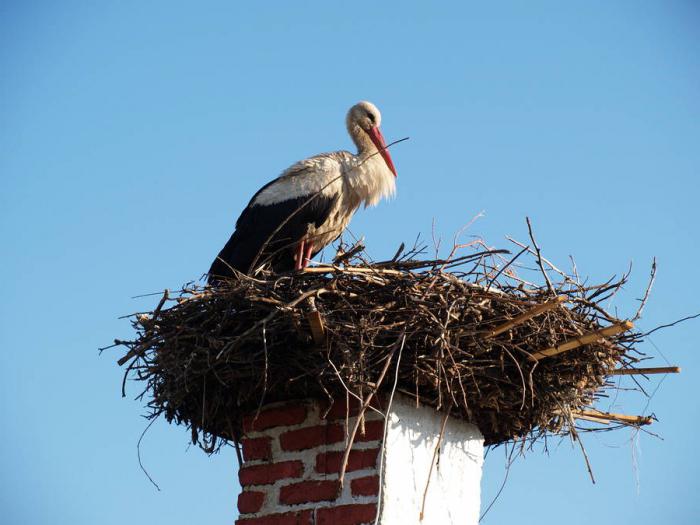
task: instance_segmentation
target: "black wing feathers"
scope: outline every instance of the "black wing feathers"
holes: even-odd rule
[[[275,271],[286,271],[294,268],[294,247],[307,234],[310,223],[319,228],[328,218],[338,197],[329,197],[319,193],[309,202],[311,195],[287,200],[269,205],[247,206],[237,221],[235,231],[212,264],[209,273],[209,282],[215,281],[217,277],[233,277],[232,268],[244,273],[249,273],[253,264],[258,266],[269,259]]]

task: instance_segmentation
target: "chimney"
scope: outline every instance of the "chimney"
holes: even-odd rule
[[[383,525],[477,525],[479,516],[481,471],[483,458],[483,437],[474,425],[452,418],[445,419],[444,414],[426,406],[419,407],[407,397],[396,395],[390,403],[388,399],[366,411],[348,458],[342,488],[339,479],[348,436],[356,421],[360,403],[335,402],[330,408],[326,402],[314,400],[294,401],[267,405],[256,415],[245,417],[242,444],[244,463],[238,473],[242,491],[238,499],[239,518],[235,525],[360,525],[377,523]]]

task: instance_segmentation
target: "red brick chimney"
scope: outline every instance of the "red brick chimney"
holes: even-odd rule
[[[242,491],[238,499],[239,518],[235,525],[361,525],[379,523],[383,525],[425,525],[476,524],[478,520],[480,479],[483,439],[476,428],[463,422],[450,420],[447,426],[442,415],[430,408],[418,408],[406,399],[396,398],[389,409],[386,440],[384,442],[385,420],[382,409],[365,411],[364,432],[359,430],[349,456],[342,488],[339,477],[348,434],[354,425],[359,403],[336,403],[332,406],[313,400],[287,402],[264,407],[258,415],[245,418],[242,444],[244,464],[238,473]],[[419,519],[426,482],[430,476],[423,521]]]

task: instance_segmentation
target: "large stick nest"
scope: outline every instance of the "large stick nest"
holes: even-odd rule
[[[593,341],[557,355],[534,360],[532,356],[620,322],[599,305],[617,291],[626,279],[588,287],[560,271],[527,247],[513,259],[506,259],[503,250],[488,250],[449,260],[415,261],[415,253],[383,263],[368,263],[355,256],[331,267],[313,268],[308,272],[278,275],[263,271],[254,278],[243,276],[215,288],[186,286],[173,298],[166,293],[153,313],[133,315],[137,336],[133,341],[116,341],[129,349],[120,364],[129,363],[124,378],[142,382],[150,417],[164,415],[168,421],[188,425],[194,441],[210,452],[226,440],[238,441],[241,417],[268,402],[309,397],[336,398],[350,394],[365,399],[371,392],[399,392],[478,425],[488,445],[526,436],[535,438],[549,433],[576,432],[576,418],[605,423],[606,416],[591,416],[590,408],[604,389],[614,386],[606,380],[613,370],[639,361],[634,347],[641,335],[629,330]],[[523,281],[513,271],[513,261],[524,253],[545,277],[541,286]],[[494,336],[492,331],[560,295],[565,301]],[[387,360],[391,360],[387,375],[379,379]],[[649,422],[644,417],[631,424]]]

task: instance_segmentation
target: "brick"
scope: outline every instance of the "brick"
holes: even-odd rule
[[[242,446],[243,456],[245,461],[260,460],[270,460],[272,455],[271,448],[271,438],[265,437],[260,438],[244,438],[242,441]]]
[[[325,480],[321,481],[304,481],[280,487],[279,503],[286,505],[291,505],[305,503],[325,501],[333,501],[338,497],[340,489],[340,484],[338,480]]]
[[[261,411],[256,418],[255,414],[244,417],[243,422],[243,429],[245,433],[260,431],[279,426],[288,426],[303,423],[306,418],[307,410],[306,406],[302,404],[281,406]]]
[[[355,438],[355,442],[363,442],[379,440],[383,440],[384,428],[384,420],[378,420],[374,421],[365,421],[365,433],[361,434],[362,427],[361,426]]]
[[[325,411],[323,408],[321,412],[322,417],[325,413],[325,419],[330,420],[344,419],[347,417],[352,417],[358,414],[361,407],[361,402],[355,398],[350,398],[349,403],[345,399],[335,400],[329,408],[327,406]],[[369,405],[380,410],[381,410],[381,401],[375,395]]]
[[[317,509],[315,525],[360,525],[370,523],[374,523],[376,511],[376,504],[351,504],[341,506]]]
[[[258,512],[261,508],[265,499],[265,493],[256,491],[244,491],[238,495],[238,509],[240,513],[245,514]]]
[[[235,525],[312,525],[313,511],[309,510],[302,511],[283,513],[254,518],[245,518],[236,520]]]
[[[279,439],[282,450],[287,451],[299,451],[323,445],[328,445],[344,441],[346,437],[346,432],[343,424],[326,424],[311,427],[288,431],[280,435]],[[383,439],[384,421],[376,421],[366,421],[365,426],[365,433],[362,434],[358,431],[354,442],[365,442]]]
[[[351,481],[351,492],[353,496],[376,496],[379,492],[379,476],[365,476],[367,477],[356,478]]]
[[[288,431],[279,436],[280,447],[286,451],[297,451],[315,447],[339,442],[345,440],[345,430],[342,424],[330,424],[328,425],[322,425]]]
[[[379,449],[370,449],[368,450],[352,450],[349,456],[346,471],[349,472],[362,469],[375,468],[378,455]],[[316,463],[315,467],[317,472],[326,474],[335,473],[339,473],[344,451],[328,452],[318,454],[316,458]]]
[[[241,486],[259,485],[270,484],[278,480],[288,478],[300,478],[303,472],[303,462],[296,460],[276,463],[248,466],[244,466],[239,469],[239,479]]]

